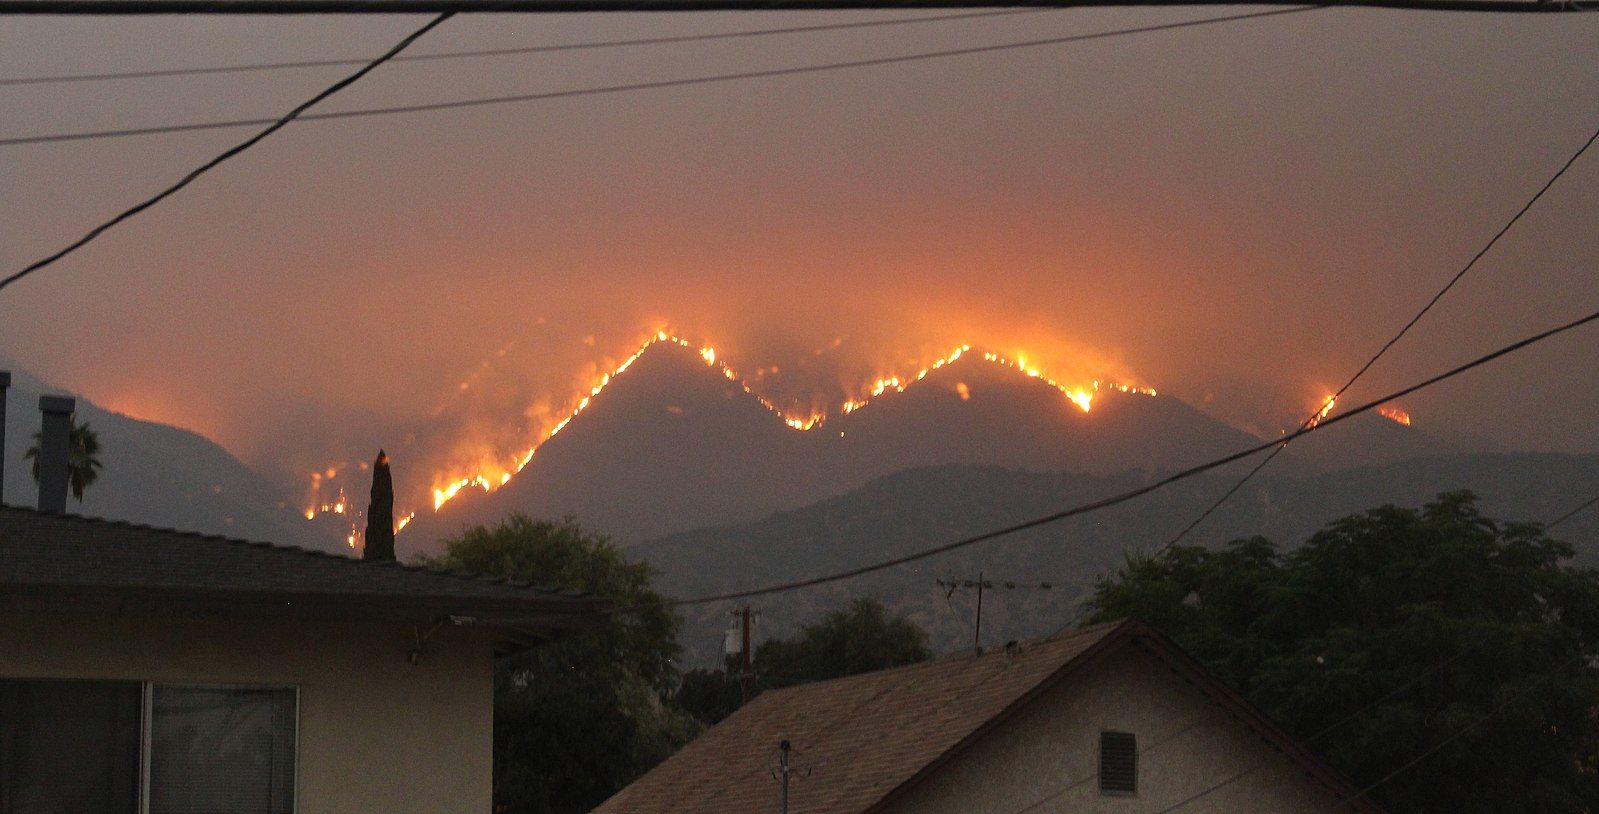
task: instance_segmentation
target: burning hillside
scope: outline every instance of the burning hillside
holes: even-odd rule
[[[527,440],[520,448],[497,448],[471,441],[457,443],[443,455],[409,438],[411,465],[429,468],[426,492],[416,489],[400,494],[397,527],[402,530],[418,515],[439,511],[466,490],[488,493],[497,491],[532,462],[547,442],[558,436],[602,397],[609,387],[645,355],[658,346],[683,348],[696,353],[698,360],[792,431],[805,434],[832,427],[840,420],[890,395],[904,392],[964,358],[1006,374],[1015,374],[1047,386],[1076,411],[1091,412],[1103,392],[1156,396],[1151,388],[1091,379],[1080,383],[1067,383],[1043,371],[1025,354],[1010,356],[974,349],[965,343],[925,363],[875,377],[855,388],[855,392],[830,406],[796,408],[779,406],[779,399],[770,394],[780,371],[775,367],[760,369],[755,377],[746,378],[731,366],[716,347],[694,343],[671,332],[659,331],[640,342],[634,350],[567,399],[564,408],[529,408],[522,413]],[[343,515],[351,526],[347,541],[353,548],[359,545],[360,512],[347,501],[346,494],[360,494],[363,461],[334,463],[310,474],[304,514],[309,521],[327,514]],[[469,377],[459,388],[464,393],[474,382]]]

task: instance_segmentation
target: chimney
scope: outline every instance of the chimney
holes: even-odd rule
[[[39,485],[38,508],[41,512],[65,513],[69,478],[70,436],[75,403],[73,397],[41,396],[42,425],[39,446]]]
[[[0,370],[0,505],[4,505],[4,476],[6,459],[5,455],[6,415],[7,392],[11,382],[11,371]]]

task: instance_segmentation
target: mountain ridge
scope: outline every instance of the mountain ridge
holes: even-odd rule
[[[1105,497],[1150,482],[1158,473],[1087,474],[1030,472],[994,466],[953,465],[921,468],[887,475],[848,493],[746,524],[730,524],[664,536],[629,549],[629,555],[658,568],[657,587],[667,596],[686,598],[781,583],[831,573],[903,555]],[[980,570],[990,579],[1034,586],[995,593],[992,623],[985,608],[984,628],[998,637],[991,643],[1045,633],[1065,622],[1092,580],[1118,567],[1128,552],[1152,552],[1232,484],[1233,478],[1206,474],[1107,509],[850,580],[750,600],[757,608],[769,603],[785,610],[770,632],[776,634],[853,596],[871,595],[908,614],[932,633],[939,650],[969,645],[972,635],[934,580],[975,578]],[[1214,546],[1238,537],[1263,535],[1286,547],[1296,546],[1331,520],[1385,504],[1417,506],[1443,491],[1468,488],[1480,495],[1483,512],[1498,519],[1547,522],[1599,491],[1599,454],[1519,453],[1463,453],[1313,475],[1263,474],[1196,530],[1184,544]],[[705,664],[726,618],[726,603],[685,609],[690,658]],[[1599,538],[1599,511],[1573,517],[1556,536],[1576,543]],[[1599,544],[1579,545],[1578,560],[1599,565]]]
[[[648,348],[560,431],[540,446],[523,469],[492,493],[467,488],[435,513],[422,512],[401,537],[402,546],[419,551],[466,525],[494,521],[513,511],[548,516],[571,516],[617,537],[625,545],[666,532],[719,522],[744,521],[836,494],[891,471],[939,463],[1002,463],[1034,469],[1104,472],[1195,462],[1259,442],[1173,397],[1126,392],[1106,387],[1094,394],[1091,409],[1083,410],[1049,381],[969,354],[929,371],[909,385],[803,431],[691,348],[663,342]]]

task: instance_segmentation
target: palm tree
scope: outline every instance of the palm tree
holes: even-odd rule
[[[87,423],[79,424],[74,419],[69,438],[70,451],[68,463],[69,483],[72,495],[81,503],[86,489],[96,481],[102,465],[98,457],[100,446],[97,434]],[[24,453],[24,459],[31,461],[31,472],[36,484],[39,479],[39,447],[41,434],[37,432],[33,436],[35,444]]]

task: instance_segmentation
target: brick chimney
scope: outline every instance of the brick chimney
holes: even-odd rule
[[[70,397],[45,395],[39,400],[42,417],[38,459],[39,475],[38,509],[43,512],[65,513],[69,481],[70,437],[75,400]]]

